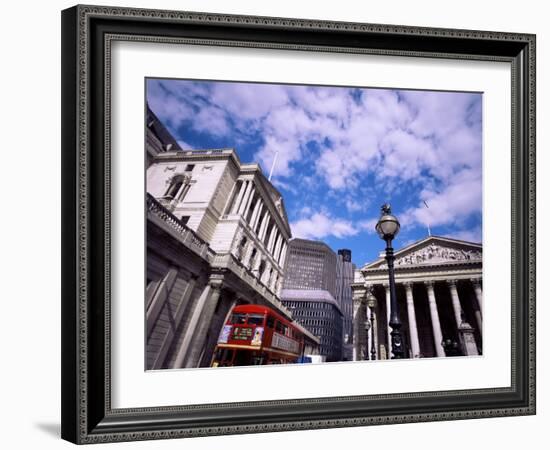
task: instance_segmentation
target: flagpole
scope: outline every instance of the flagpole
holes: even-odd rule
[[[273,173],[277,159],[278,153],[280,152],[276,151],[275,154],[268,179],[268,181],[271,181]]]
[[[431,231],[429,221],[427,221],[428,235],[430,238],[431,236]],[[428,205],[426,201],[423,201],[423,202],[427,209],[429,209]]]

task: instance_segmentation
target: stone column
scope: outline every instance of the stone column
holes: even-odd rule
[[[146,300],[147,310],[146,312],[148,335],[150,330],[155,323],[158,316],[168,297],[170,291],[175,282],[177,276],[178,270],[172,267],[168,271],[162,280],[155,289],[151,289],[147,294]]]
[[[257,201],[252,214],[249,224],[252,230],[254,230],[254,229],[260,210],[262,206],[262,202],[261,198],[258,198],[258,201]]]
[[[166,356],[174,338],[177,326],[183,319],[184,315],[188,308],[188,304],[190,300],[197,280],[195,277],[191,277],[188,282],[183,295],[178,305],[173,322],[174,325],[170,327],[164,339],[158,354],[153,364],[152,369],[159,369],[163,368],[162,365],[165,360]]]
[[[184,196],[183,195],[184,190],[188,188],[189,187],[189,183],[184,181],[178,190],[178,192],[174,195],[173,200],[174,203],[178,204],[181,198],[182,200]]]
[[[280,229],[276,228],[276,232],[272,243],[271,249],[270,251],[272,256],[275,258],[275,256],[277,249],[279,243],[282,237],[282,235],[279,230]]]
[[[420,358],[420,349],[417,326],[415,312],[414,301],[412,289],[412,283],[406,282],[404,285],[406,290],[407,306],[408,317],[410,338],[411,344],[412,353],[413,358]]]
[[[211,318],[218,300],[222,284],[221,280],[210,280],[201,294],[194,309],[191,313],[191,317],[183,339],[177,354],[172,368],[190,367],[191,361],[191,353],[197,358],[202,352],[202,348],[194,348],[205,338]]]
[[[451,296],[453,308],[457,328],[458,330],[462,322],[462,309],[459,298],[456,285],[456,280],[447,280],[447,282]]]
[[[370,358],[372,359],[371,349],[372,343],[374,343],[375,353],[376,351],[375,358],[380,359],[379,345],[378,338],[378,320],[376,310],[366,306],[367,319],[370,320],[372,313],[373,320],[371,323],[371,329],[370,327],[371,337],[372,341],[369,343],[369,347],[367,350]]]
[[[250,198],[250,194],[253,186],[253,184],[251,180],[246,181],[247,185],[247,186],[243,197],[239,207],[237,213],[243,215],[246,207],[247,207],[249,198]]]
[[[288,247],[286,242],[285,242],[282,248],[281,254],[279,259],[278,263],[281,268],[284,268],[284,266],[287,250]]]
[[[245,180],[243,180],[237,197],[231,209],[230,214],[236,214],[238,211],[241,202],[245,192],[246,188],[248,182]]]
[[[443,339],[437,306],[432,281],[426,281],[425,284],[427,289],[428,295],[430,313],[432,325],[434,340],[434,345],[437,357],[446,357],[445,352],[442,343]]]
[[[258,234],[258,237],[262,242],[265,237],[265,233],[269,222],[269,212],[267,209],[266,211],[262,219],[262,220]]]
[[[273,248],[278,231],[276,225],[274,225],[271,231],[270,236],[268,241],[267,250],[270,253],[272,253]]]
[[[260,221],[264,210],[264,205],[263,200],[260,200],[260,207],[257,214],[252,227],[253,230],[256,234],[256,236],[259,236],[260,231],[261,227]]]
[[[213,316],[221,294],[222,282],[216,279],[214,280],[210,279],[210,283],[211,291],[205,303],[193,336],[191,345],[188,351],[188,356],[184,362],[184,367],[190,368],[193,367],[198,367],[202,354],[204,353],[208,331],[211,329]],[[215,333],[219,333],[219,330],[210,330]]]
[[[474,307],[475,311],[476,321],[477,321],[480,333],[482,333],[482,323],[483,307],[482,303],[483,303],[481,283],[481,279],[471,279],[474,289],[478,305],[478,309]]]
[[[278,264],[281,259],[282,252],[284,248],[285,242],[286,244],[285,238],[286,237],[282,236],[281,241],[277,254],[277,263],[278,261]]]
[[[361,350],[360,333],[360,327],[361,327],[359,315],[362,301],[361,297],[354,296],[353,303],[353,360],[358,361],[363,359],[363,355]]]
[[[391,305],[390,288],[389,284],[384,284],[385,291],[386,295],[386,323],[385,323],[387,331],[387,349],[386,354],[388,359],[391,359],[392,354],[391,349],[392,349],[391,344],[391,328],[389,325],[391,313]]]
[[[281,234],[279,234],[278,238],[275,245],[274,250],[272,255],[275,260],[278,260],[279,252],[281,248],[283,240],[283,235]]]
[[[243,213],[243,217],[246,221],[246,217],[247,217],[251,207],[253,200],[255,196],[255,187],[254,187],[252,182],[251,181],[252,188],[249,195],[248,200],[246,203],[245,209],[244,209]]]

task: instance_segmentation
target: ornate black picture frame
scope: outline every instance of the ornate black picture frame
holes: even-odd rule
[[[321,21],[88,6],[76,6],[62,11],[62,438],[79,444],[90,443],[322,428],[535,414],[535,35]],[[511,387],[502,388],[356,396],[183,406],[112,409],[111,402],[110,314],[111,310],[110,233],[110,48],[115,40],[248,47],[252,48],[336,52],[507,62],[511,64],[512,138],[512,206],[511,215],[512,237]]]

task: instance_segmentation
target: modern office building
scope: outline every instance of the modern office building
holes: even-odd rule
[[[395,275],[397,300],[405,347],[405,356],[411,358],[480,355],[482,351],[482,245],[444,237],[430,236],[395,252]],[[354,301],[354,359],[359,360],[372,358],[371,351],[374,342],[375,359],[386,359],[391,357],[391,329],[388,325],[390,310],[390,292],[388,282],[388,267],[384,258],[380,258],[355,271],[355,280],[352,286]],[[372,312],[375,318],[373,326],[367,331],[364,325],[370,316],[370,309],[367,304],[369,296],[377,301]]]
[[[351,360],[353,356],[353,295],[351,286],[354,281],[355,266],[352,262],[352,252],[348,249],[341,249],[337,251],[336,270],[336,300],[343,314],[343,360]]]
[[[336,274],[337,258],[335,253],[323,242],[301,239],[294,239],[290,241],[284,279],[281,301],[292,313],[294,319],[300,323],[320,339],[320,354],[328,361],[342,361],[343,316],[341,307],[336,298]]]
[[[258,164],[242,164],[235,149],[181,150],[161,124],[152,124],[153,112],[148,115],[146,147],[148,161],[146,174],[147,204],[147,250],[146,323],[147,327],[146,368],[153,369],[209,366],[219,333],[233,305],[246,303],[266,305],[291,320],[291,313],[283,306],[279,297],[283,281],[283,269],[291,234],[281,193],[265,178]],[[319,342],[312,334],[311,342]]]

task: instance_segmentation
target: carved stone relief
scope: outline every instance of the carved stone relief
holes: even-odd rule
[[[428,246],[420,249],[397,258],[396,259],[394,265],[397,266],[427,264],[434,264],[452,261],[470,261],[474,260],[478,261],[482,259],[482,252],[479,250],[469,250],[459,249],[441,246],[432,243]],[[378,267],[387,267],[386,262]]]

